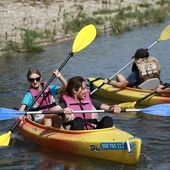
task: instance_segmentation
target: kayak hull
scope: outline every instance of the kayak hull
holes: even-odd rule
[[[108,103],[115,103],[115,101],[119,103],[126,102],[134,102],[148,95],[154,91],[150,90],[146,90],[142,89],[134,88],[127,87],[122,89],[106,84],[105,84],[95,92],[92,94],[96,97],[98,97],[106,100],[110,102]],[[165,103],[170,103],[170,96],[164,96],[156,94],[153,95],[141,101],[139,104],[144,106],[148,106]],[[103,83],[103,80],[101,79],[94,81],[96,78],[91,77],[89,78],[88,79],[89,83],[91,83],[91,91],[92,91],[98,87]]]
[[[26,119],[22,120],[18,126],[18,128],[22,135],[27,139],[37,144],[48,148],[56,151],[60,151],[73,154],[89,157],[102,159],[112,161],[128,164],[136,164],[139,159],[141,151],[141,139],[137,138],[126,132],[121,130],[114,127],[96,130],[80,130],[78,131],[57,129],[52,127],[47,127],[34,122],[26,118]]]

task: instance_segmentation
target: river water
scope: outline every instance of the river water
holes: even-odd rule
[[[12,144],[8,147],[0,147],[0,169],[37,169],[74,170],[86,169],[95,170],[100,170],[111,169],[116,170],[120,169],[137,170],[143,170],[147,169],[156,170],[166,170],[170,169],[170,118],[168,117],[151,116],[141,113],[122,113],[118,115],[112,115],[116,127],[128,132],[142,139],[142,148],[140,160],[136,165],[128,165],[84,157],[56,152],[50,150],[44,149],[40,146],[36,146],[23,140],[22,136],[15,131],[11,137],[17,139],[13,145]],[[132,60],[131,58],[138,48],[147,48],[155,42],[160,36],[161,31],[169,24],[169,20],[163,23],[151,25],[133,30],[118,36],[103,35],[98,37],[87,47],[73,56],[64,67],[61,72],[66,79],[79,74],[85,78],[92,77],[98,77],[109,78]],[[48,81],[51,77],[54,70],[58,68],[72,50],[73,40],[59,44],[55,44],[44,48],[44,52],[37,54],[22,54],[11,57],[0,57],[0,106],[8,108],[19,107],[21,101],[24,94],[28,87],[26,76],[28,69],[32,67],[38,68],[42,73],[44,81]],[[161,78],[163,82],[170,82],[169,70],[170,56],[170,41],[166,40],[158,43],[149,50],[149,53],[157,58],[161,65]],[[0,121],[0,134],[6,133],[14,124],[14,120],[8,120],[4,121]],[[122,72],[126,77],[131,72],[131,65]],[[60,85],[60,82],[56,79],[51,83]]]

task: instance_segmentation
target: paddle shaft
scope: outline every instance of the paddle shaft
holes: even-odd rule
[[[145,50],[147,50],[151,49],[154,45],[156,45],[159,41],[158,40],[156,41]]]
[[[5,120],[17,118],[23,115],[34,115],[41,114],[39,115],[43,114],[48,115],[49,113],[50,117],[55,114],[59,115],[63,114],[67,114],[64,110],[50,111],[32,111],[22,112],[15,110],[5,108],[1,108],[0,111],[1,109],[0,113],[1,111],[0,116],[1,114],[0,119],[1,120]],[[90,113],[88,114],[95,113],[112,113],[113,115],[114,111],[112,110],[78,110],[70,112],[70,114],[79,114],[77,113],[82,114],[86,114]],[[44,117],[49,117],[47,116],[46,116]],[[19,122],[22,120],[18,119],[20,120]]]
[[[155,91],[151,93],[142,98],[138,99],[136,102],[136,104],[151,96],[157,93],[156,91]]]
[[[113,113],[113,111],[111,110],[76,110],[72,112],[74,113],[72,114],[83,113]],[[63,110],[59,110],[61,111],[31,111],[25,112],[27,116],[28,113],[29,114],[63,114],[66,112]]]
[[[45,90],[50,84],[54,79],[54,78],[57,76],[53,74],[51,78],[50,79],[42,89],[37,96],[30,105],[27,109],[26,111],[30,110],[35,103]],[[75,53],[71,52],[61,65],[58,70],[60,73],[61,70],[73,55]],[[16,123],[14,125],[10,130],[12,133],[14,130],[20,122],[22,120],[18,119]]]
[[[120,70],[113,75],[113,76],[108,79],[110,80],[114,78],[114,77],[125,69],[131,64],[134,62],[134,59],[131,61]],[[100,86],[93,90],[90,94],[91,95],[94,93],[106,83],[102,83]]]
[[[121,112],[141,112],[152,115],[163,116],[170,116],[170,104],[166,103],[164,104],[153,105],[151,106],[146,108],[136,109],[121,109]],[[0,108],[1,115],[0,120],[5,120],[13,118],[16,118],[22,115],[40,114],[65,114],[65,112],[64,110],[52,111],[32,111],[22,112],[10,109],[4,108]],[[77,110],[72,112],[74,114],[81,113],[79,114],[92,113],[109,113],[114,114],[114,111],[112,110]]]
[[[136,104],[151,96],[158,93],[158,92],[155,91],[151,93],[142,98],[137,100],[136,103]],[[165,86],[161,88],[162,90],[168,88],[170,85],[170,84],[169,84],[165,85]]]
[[[22,112],[16,111],[16,113],[12,111],[11,113],[9,110],[8,114],[12,114],[17,116],[15,117],[17,117],[24,114],[25,115],[40,114],[65,114],[65,111],[64,110],[60,110],[54,111],[54,110],[52,111],[32,111]],[[71,113],[75,114],[82,113],[88,113],[86,114],[91,113],[114,113],[114,111],[112,110],[75,110]],[[121,112],[138,112],[144,110],[142,109],[121,109]],[[144,108],[144,109],[148,109],[149,107],[148,108]]]
[[[53,74],[51,78],[50,79],[39,93],[28,108],[27,109],[26,111],[30,110],[37,100],[42,94],[45,90],[50,84],[54,79],[54,78],[57,76]],[[72,56],[73,58],[73,54],[75,53],[71,52],[69,55],[61,65],[58,70],[60,73],[61,70],[69,60]]]
[[[110,80],[114,78],[114,77],[125,69],[131,64],[134,62],[134,59],[131,61],[120,70],[111,77],[108,79]]]
[[[114,111],[112,110],[76,110],[72,112],[74,113],[72,114],[85,113],[114,113]],[[64,110],[60,110],[62,111],[31,111],[25,113],[27,114],[63,114],[65,113]],[[142,109],[121,109],[121,112],[137,112],[142,111]]]
[[[26,111],[24,112],[16,111],[8,109],[9,110],[5,112],[7,113],[1,113],[1,115],[5,115],[18,117],[22,115],[26,115],[41,114],[65,114],[65,111],[63,110],[59,110],[53,111],[55,110],[51,111],[52,110],[48,111]],[[114,113],[114,111],[112,110],[75,110],[71,112],[74,114],[83,113]],[[126,109],[122,109],[121,112],[127,112],[130,110]]]
[[[72,114],[85,113],[114,113],[114,111],[112,110],[77,110],[72,112],[74,113]],[[63,114],[65,113],[64,110],[60,110],[62,111],[32,111],[26,112],[26,116],[28,114]],[[142,111],[142,109],[122,109],[121,112],[137,112]]]

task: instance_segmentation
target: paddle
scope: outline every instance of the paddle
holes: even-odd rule
[[[58,69],[60,72],[61,70],[73,55],[74,53],[78,52],[83,49],[87,46],[93,41],[96,36],[96,27],[95,29],[94,25],[90,24],[81,29],[79,33],[77,34],[73,43],[72,50],[72,51],[64,61]],[[0,137],[0,146],[5,146],[9,144],[10,136],[10,135],[19,123],[20,121],[20,119],[18,119],[18,120],[14,125],[9,131],[5,136],[5,134],[1,136]],[[27,111],[34,105],[37,100],[41,95],[44,91],[46,89],[56,76],[54,75],[52,75],[52,76],[45,86],[44,87],[33,101],[29,107],[28,107]]]
[[[146,108],[136,109],[122,109],[121,112],[141,112],[152,115],[161,116],[170,116],[170,104],[157,104],[159,105],[154,105]],[[34,111],[20,112],[12,109],[4,108],[0,108],[0,115],[3,115],[0,118],[0,120],[6,120],[12,118],[16,118],[24,114],[24,115],[31,114],[60,114],[64,113],[64,110],[58,111]],[[113,111],[111,110],[83,110],[83,113],[113,113]],[[77,110],[72,112],[75,114],[78,113],[82,113],[82,110]]]
[[[132,63],[134,62],[134,59],[131,61],[121,69],[111,77],[109,79],[111,82],[111,78],[112,79],[118,74],[124,70],[126,68]],[[102,84],[91,92],[90,95],[94,94],[97,90],[101,88],[105,83],[102,83]]]
[[[157,94],[156,90],[155,92],[154,90],[153,92],[141,98],[136,101],[132,102],[128,102],[119,104],[119,107],[126,108],[133,108],[134,106],[147,98],[148,98],[153,95]],[[170,83],[169,85],[168,83],[163,87],[160,89],[165,89],[169,87],[170,87]]]
[[[169,25],[165,27],[162,31],[160,36],[157,41],[156,41],[145,50],[148,50],[154,46],[156,44],[161,41],[170,39],[170,23]],[[121,72],[126,68],[132,63],[135,61],[134,59],[131,61],[116,73],[107,80],[110,80],[111,81],[115,76]],[[94,93],[104,85],[106,83],[102,83],[99,87],[95,87],[97,88],[93,90],[90,94],[92,95]]]

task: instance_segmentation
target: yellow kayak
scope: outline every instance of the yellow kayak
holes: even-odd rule
[[[127,87],[122,89],[106,84],[105,84],[92,94],[96,97],[102,98],[102,100],[111,101],[108,103],[115,103],[115,101],[119,103],[126,102],[133,102],[146,96],[154,92],[153,90],[146,90],[137,88],[133,88]],[[154,104],[170,103],[170,97],[168,96],[163,96],[156,94],[154,94],[143,100],[139,103],[140,105],[147,106],[156,105]],[[91,78],[88,78],[89,83],[91,83],[91,88],[90,90],[92,91],[98,87],[103,83],[103,79],[100,79],[96,81],[93,81],[97,78],[89,77]]]
[[[141,151],[141,139],[137,138],[130,134],[115,127],[93,130],[78,130],[80,131],[72,130],[63,130],[45,126],[34,122],[26,118],[22,120],[18,126],[19,130],[24,137],[33,142],[44,147],[57,151],[62,151],[68,153],[75,154],[88,157],[118,162],[126,164],[136,164],[139,159]]]

